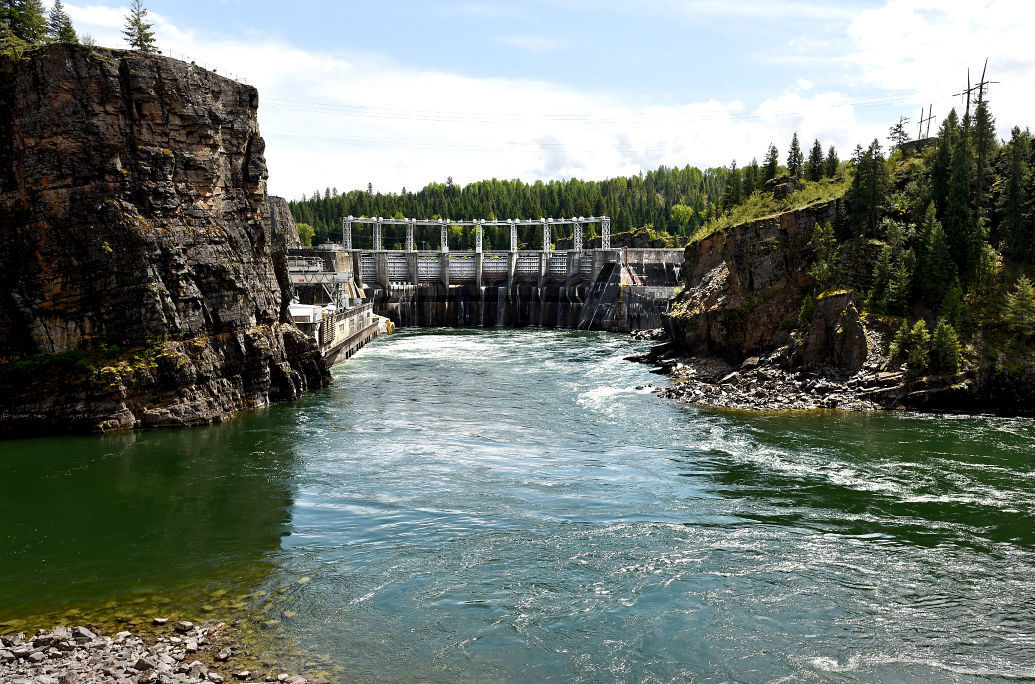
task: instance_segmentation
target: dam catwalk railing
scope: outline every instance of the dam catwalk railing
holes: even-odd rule
[[[346,216],[342,218],[342,246],[347,251],[353,251],[353,227],[364,223],[372,227],[373,251],[394,251],[417,252],[414,236],[416,226],[438,226],[440,230],[440,252],[449,253],[448,230],[452,226],[475,228],[475,253],[482,252],[484,227],[510,228],[510,252],[518,252],[518,228],[525,226],[536,226],[541,227],[543,251],[549,251],[554,230],[562,226],[572,226],[572,251],[583,252],[583,228],[588,224],[600,224],[601,249],[607,250],[611,249],[610,238],[611,219],[607,216],[593,217],[573,217],[569,219],[544,218],[540,219],[479,220],[457,221],[447,219],[419,219]],[[404,226],[406,231],[404,250],[383,250],[383,230],[385,226]]]
[[[650,270],[667,269],[677,274],[682,262],[683,251],[678,249],[658,249],[612,248],[610,244],[610,218],[603,216],[566,219],[453,221],[448,219],[436,220],[347,217],[343,220],[342,243],[324,243],[315,250],[294,250],[289,265],[291,280],[294,285],[317,284],[329,286],[354,278],[357,285],[386,287],[435,284],[513,285],[520,282],[542,285],[550,282],[570,285],[594,281],[606,263],[625,263],[631,285],[641,284],[635,274]],[[510,251],[483,250],[482,233],[486,226],[510,227]],[[442,242],[438,250],[417,250],[413,234],[418,226],[440,226]],[[449,251],[449,228],[454,226],[474,227],[474,251]],[[529,226],[541,227],[544,248],[518,250],[517,229]],[[382,238],[384,226],[406,226],[405,249],[385,249]],[[372,227],[373,249],[357,249],[353,242],[353,228],[356,223]],[[601,247],[587,250],[583,246],[583,228],[592,223],[600,224]],[[552,238],[559,226],[571,226],[571,249],[553,250]],[[342,259],[331,257],[331,253],[342,254]]]

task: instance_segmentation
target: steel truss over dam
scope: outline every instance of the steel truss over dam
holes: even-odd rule
[[[541,226],[543,238],[544,251],[550,251],[553,229],[561,226],[572,225],[573,251],[579,252],[583,251],[583,225],[599,223],[601,228],[601,249],[610,250],[610,218],[606,216],[596,217],[574,217],[570,219],[558,219],[550,218],[523,220],[516,219],[504,220],[487,220],[455,221],[447,219],[428,220],[414,219],[393,219],[378,217],[356,217],[348,216],[342,218],[343,238],[343,248],[348,251],[353,251],[352,230],[354,224],[370,224],[373,229],[373,252],[384,251],[382,240],[384,226],[406,226],[405,252],[415,252],[414,234],[416,226],[440,226],[440,252],[448,253],[448,228],[452,226],[475,227],[475,253],[482,253],[483,231],[484,227],[510,227],[510,252],[517,252],[517,228],[523,226]]]
[[[374,285],[385,287],[439,283],[444,285],[470,283],[477,285],[512,285],[518,282],[530,282],[541,286],[548,282],[568,283],[593,282],[605,264],[622,261],[638,263],[680,263],[682,250],[627,249],[623,252],[611,248],[610,217],[595,217],[455,221],[447,219],[431,220],[349,216],[343,219],[342,248],[350,254],[356,281],[363,286]],[[505,227],[510,229],[510,251],[483,251],[483,232],[485,227]],[[453,226],[474,228],[474,251],[449,251],[448,229]],[[441,241],[439,250],[417,250],[414,238],[416,226],[439,226]],[[518,228],[534,226],[542,230],[542,250],[518,250]],[[384,226],[402,226],[406,228],[405,248],[393,250],[383,248]],[[353,241],[353,227],[371,226],[373,250],[356,250]],[[583,229],[590,224],[600,225],[601,248],[583,249]],[[571,226],[572,248],[567,250],[553,250],[554,231],[563,226]],[[635,281],[636,277],[630,268],[630,280]]]

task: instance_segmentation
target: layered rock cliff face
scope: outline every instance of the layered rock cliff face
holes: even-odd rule
[[[284,198],[275,196],[269,196],[270,213],[270,217],[273,229],[277,232],[283,234],[287,248],[292,249],[300,248],[300,244],[297,225],[291,213],[287,202]]]
[[[326,385],[329,377],[315,346],[288,323],[284,233],[273,228],[265,186],[267,173],[256,117],[257,90],[176,60],[136,52],[54,45],[28,53],[18,62],[0,64],[0,158],[0,424],[7,432],[58,429],[76,431],[194,424],[222,420],[243,407],[296,397],[305,389]]]
[[[816,224],[833,222],[837,214],[837,200],[728,229],[686,246],[684,268],[686,288],[675,301],[668,322],[670,336],[687,354],[720,357],[735,363],[755,354],[772,349],[787,341],[786,329],[796,318],[804,296],[814,284],[809,272],[814,256],[808,242]]]

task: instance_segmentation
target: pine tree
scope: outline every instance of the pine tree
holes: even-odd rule
[[[952,153],[957,144],[960,131],[958,119],[954,108],[943,122],[939,131],[937,146],[931,164],[932,197],[935,204],[937,215],[944,218],[949,190],[949,185],[952,172]]]
[[[814,265],[810,272],[811,276],[816,280],[821,289],[826,289],[832,285],[837,276],[837,259],[838,245],[831,225],[817,224],[808,244],[814,252]]]
[[[1007,295],[1005,305],[1005,320],[1009,330],[1019,336],[1029,338],[1035,336],[1035,287],[1026,276],[1022,276],[1018,279],[1013,291]]]
[[[879,142],[875,139],[864,152],[861,147],[857,147],[853,164],[855,171],[851,186],[846,194],[848,208],[847,223],[855,235],[870,236],[876,235],[880,219],[884,209],[884,203],[889,182],[889,174]]]
[[[939,309],[939,315],[947,320],[957,330],[962,329],[964,322],[963,293],[958,277],[954,277],[952,282],[941,301]]]
[[[1,0],[0,5],[0,29],[8,29],[0,32],[1,37],[9,31],[12,37],[31,46],[47,42],[47,21],[41,0]]]
[[[770,144],[764,162],[763,170],[764,168],[763,180],[768,181],[774,179],[778,172],[779,161],[778,158],[778,151],[775,145]]]
[[[999,203],[1000,223],[1000,230],[1004,240],[1005,251],[1013,258],[1024,261],[1032,261],[1035,255],[1035,232],[1026,211],[1029,200],[1028,191],[1031,180],[1027,162],[1030,146],[1030,136],[1021,132],[1020,127],[1014,127],[1008,149],[1007,167],[1005,177],[1005,184]]]
[[[727,212],[740,203],[741,176],[734,159],[728,172],[722,202],[723,210]]]
[[[132,0],[129,14],[126,19],[125,27],[123,33],[131,48],[150,53],[156,52],[156,40],[151,24],[146,22],[147,11],[142,4],[142,0]]]
[[[890,127],[889,132],[889,139],[894,147],[900,147],[909,140],[909,135],[905,129],[906,118],[900,116],[898,123]]]
[[[756,158],[753,158],[750,164],[744,168],[743,179],[742,199],[746,199],[759,188],[761,183],[760,172],[760,168]]]
[[[53,42],[78,44],[78,38],[70,18],[64,9],[61,0],[55,0],[50,12],[48,22],[48,35]]]
[[[975,111],[974,124],[972,132],[975,157],[975,206],[978,216],[983,216],[985,212],[986,196],[990,186],[991,166],[991,158],[998,146],[996,136],[994,119],[990,113],[987,100],[982,97],[979,100]]]
[[[913,370],[922,370],[928,367],[930,350],[931,338],[926,322],[922,319],[916,322],[910,331],[909,336],[909,346],[907,363]]]
[[[938,370],[954,373],[958,372],[961,364],[961,345],[956,331],[952,325],[942,317],[937,323],[931,343],[932,366]]]
[[[972,195],[974,188],[974,175],[973,156],[967,131],[969,122],[965,118],[964,125],[952,154],[951,169],[944,221],[945,232],[953,259],[965,280],[973,274],[976,267],[981,247],[979,225],[972,208]]]
[[[797,320],[797,328],[805,328],[810,325],[814,317],[815,303],[811,295],[807,294],[803,299],[799,312]]]
[[[793,134],[790,148],[787,159],[787,166],[789,175],[796,178],[802,177],[804,157],[799,144],[797,132]]]
[[[869,293],[868,298],[869,307],[878,313],[888,314],[891,282],[895,272],[895,266],[893,250],[890,246],[884,246],[874,266],[872,282],[872,288]]]
[[[908,354],[910,338],[910,326],[905,318],[902,323],[889,346],[889,357],[893,360],[897,360]]]
[[[937,220],[934,204],[929,202],[925,216],[924,227],[919,250],[919,266],[917,270],[917,282],[920,291],[928,302],[934,302],[943,296],[956,274],[956,266],[952,259],[941,223]]]
[[[806,166],[806,176],[809,180],[814,182],[822,179],[824,175],[824,160],[822,147],[818,139],[815,139]]]
[[[825,161],[825,165],[824,172],[825,176],[832,178],[836,176],[840,162],[835,148],[832,144],[829,148]]]

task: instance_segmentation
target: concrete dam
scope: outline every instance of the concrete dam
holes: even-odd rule
[[[324,244],[316,248],[290,250],[289,270],[296,295],[314,303],[333,301],[344,292],[373,304],[374,311],[401,327],[541,327],[621,331],[659,327],[680,279],[683,250],[610,248],[609,221],[605,216],[558,220],[487,222],[434,221],[443,228],[439,251],[413,249],[413,226],[434,223],[405,219],[347,219],[351,222],[372,222],[374,250],[352,249],[351,225],[343,225],[343,243]],[[551,232],[559,225],[570,224],[574,230],[571,250],[517,250],[516,226],[533,223],[544,230],[543,245],[551,246]],[[481,251],[481,235],[484,225],[511,226],[511,251]],[[475,250],[461,252],[448,250],[446,227],[469,224],[475,231]],[[385,250],[380,243],[380,226],[392,222],[407,225],[406,250]],[[601,248],[582,249],[582,225],[591,222],[602,223]]]

